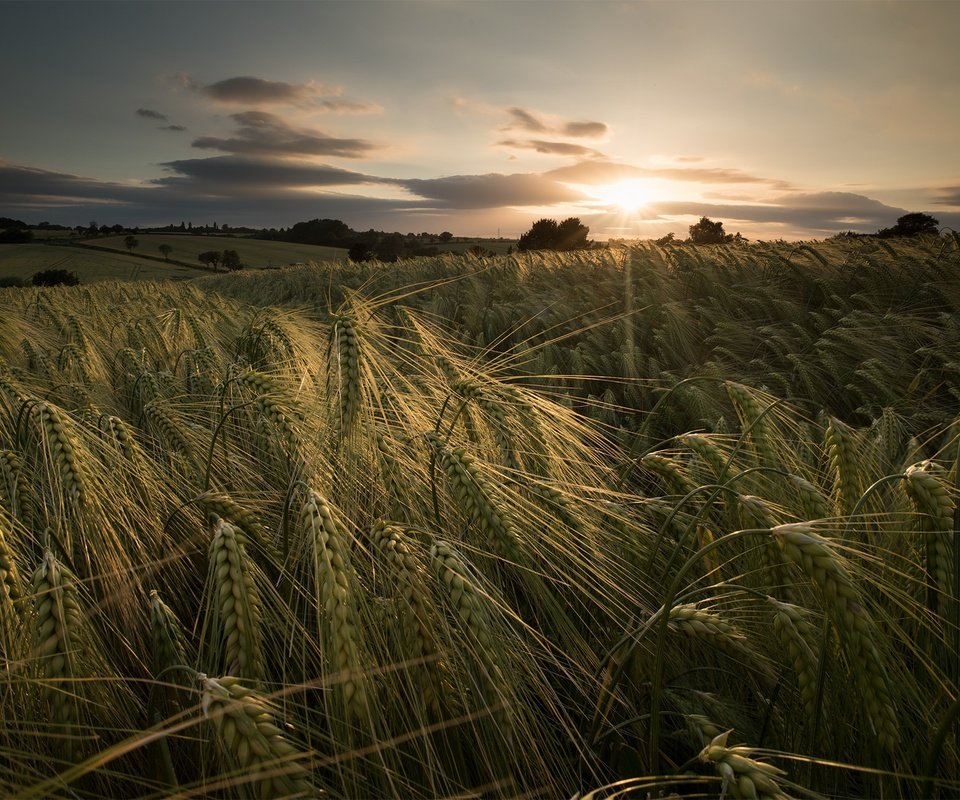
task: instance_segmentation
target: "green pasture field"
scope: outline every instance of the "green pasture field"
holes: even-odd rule
[[[139,258],[133,255],[92,250],[79,247],[38,244],[1,244],[0,249],[0,278],[14,277],[28,279],[36,272],[51,269],[62,269],[75,273],[82,284],[112,280],[151,279],[184,279],[197,277],[204,272],[176,265]]]
[[[33,233],[34,241],[74,239],[78,238],[78,235],[74,229],[61,230],[57,229],[42,229],[32,228],[31,231]]]
[[[346,262],[347,258],[347,249],[253,239],[246,237],[212,236],[184,234],[139,234],[135,236],[139,243],[132,253],[160,257],[159,246],[165,244],[173,248],[169,257],[177,261],[196,262],[199,254],[208,251],[236,250],[245,268],[282,267],[297,263],[332,261]],[[125,239],[127,234],[90,240],[90,244],[126,253]]]

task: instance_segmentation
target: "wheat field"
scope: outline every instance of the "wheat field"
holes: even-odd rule
[[[959,792],[960,584],[956,509],[960,474],[960,240],[953,238],[673,248],[644,243],[576,253],[418,259],[396,264],[324,264],[179,282],[103,283],[84,288],[0,289],[0,794],[17,798],[306,797],[955,797]]]

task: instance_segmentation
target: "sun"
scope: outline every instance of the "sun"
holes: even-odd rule
[[[638,180],[626,180],[603,186],[593,187],[593,193],[597,199],[606,204],[618,207],[623,213],[632,214],[654,201],[655,197],[655,191],[649,182]]]

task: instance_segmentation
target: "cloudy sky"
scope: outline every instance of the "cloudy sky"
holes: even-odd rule
[[[0,215],[66,224],[211,223],[281,227],[316,217],[340,218],[355,228],[516,236],[540,217],[580,216],[594,238],[679,235],[704,214],[751,238],[820,238],[845,229],[873,231],[909,211],[923,211],[960,230],[960,2],[736,2],[564,0],[350,0],[346,2],[14,2],[0,1],[0,71],[6,78],[0,125]]]

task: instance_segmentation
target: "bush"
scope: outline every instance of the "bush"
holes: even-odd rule
[[[54,286],[61,285],[74,286],[80,283],[79,278],[72,272],[61,269],[51,269],[38,272],[33,275],[31,281],[33,286]]]
[[[25,229],[12,228],[0,231],[0,243],[7,243],[11,244],[20,243],[28,243],[32,241],[34,237],[33,232]]]
[[[19,287],[23,287],[28,285],[24,279],[12,276],[0,278],[0,288]]]

